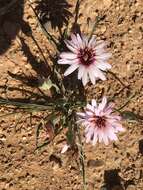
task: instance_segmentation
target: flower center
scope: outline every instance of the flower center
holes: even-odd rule
[[[105,117],[102,117],[96,116],[96,124],[98,127],[99,128],[105,127],[105,123],[106,121]]]
[[[92,49],[88,49],[87,47],[83,49],[80,49],[78,57],[80,61],[80,64],[82,64],[86,66],[88,66],[93,63],[95,59],[95,55]]]

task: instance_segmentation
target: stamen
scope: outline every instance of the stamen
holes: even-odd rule
[[[94,62],[95,58],[95,54],[92,49],[88,49],[87,47],[84,49],[80,49],[78,56],[79,58],[80,63],[86,66],[88,66]]]
[[[102,117],[96,116],[96,125],[100,128],[107,126],[105,125],[106,123],[105,124],[106,120],[105,117]]]

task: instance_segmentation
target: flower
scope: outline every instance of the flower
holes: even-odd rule
[[[66,76],[70,74],[77,69],[78,69],[78,80],[82,79],[82,82],[84,86],[88,83],[89,79],[91,80],[92,84],[96,84],[95,83],[97,79],[106,80],[106,78],[103,72],[111,68],[111,65],[106,61],[111,57],[111,53],[107,53],[104,48],[106,45],[106,43],[102,41],[97,42],[95,38],[95,36],[93,36],[89,39],[85,36],[81,36],[78,34],[72,34],[71,36],[71,40],[67,40],[65,41],[66,45],[71,52],[62,52],[60,55],[60,59],[58,60],[58,64],[66,64],[70,65],[69,68],[65,71],[64,75]]]
[[[112,103],[111,102],[108,106],[107,103],[107,98],[105,97],[103,97],[102,102],[98,105],[97,106],[96,100],[93,99],[91,103],[92,104],[87,104],[85,111],[86,112],[81,112],[76,114],[79,116],[79,121],[78,119],[77,123],[81,123],[84,127],[85,125],[85,132],[86,142],[92,142],[93,145],[95,145],[97,141],[102,142],[102,141],[106,144],[104,145],[108,145],[109,141],[109,140],[114,141],[115,141],[118,139],[116,135],[117,132],[121,131],[121,132],[125,131],[120,122],[121,118],[119,115],[117,115],[113,114],[113,110],[114,104]]]

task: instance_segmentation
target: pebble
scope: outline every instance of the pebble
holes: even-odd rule
[[[103,186],[99,189],[102,190],[108,190],[106,186]]]
[[[23,62],[27,62],[28,58],[24,56],[23,55],[22,60]]]
[[[110,190],[123,190],[123,188],[119,185],[117,185],[115,186]]]
[[[16,68],[15,66],[12,72],[13,74],[17,74],[19,71],[19,67],[17,66]]]
[[[107,29],[105,25],[101,26],[100,32],[102,33],[102,34],[106,32],[106,28]]]
[[[141,172],[142,174],[141,170],[139,170],[135,172],[135,179],[137,179],[137,180],[141,178]]]
[[[111,6],[112,2],[112,0],[97,0],[97,1],[96,5],[97,9],[107,9]]]
[[[104,165],[104,161],[99,159],[100,160],[96,160],[90,159],[92,160],[88,160],[87,165],[89,167],[100,167]]]
[[[134,185],[130,185],[125,189],[128,190],[136,190],[136,187]]]
[[[142,160],[138,160],[138,162],[137,160],[135,164],[136,168],[140,168],[143,167],[143,161]]]
[[[111,6],[112,2],[112,0],[103,0],[103,3],[106,8],[109,8]]]

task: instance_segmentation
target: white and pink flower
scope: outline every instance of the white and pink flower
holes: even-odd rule
[[[78,34],[72,34],[71,36],[71,40],[67,40],[65,41],[67,48],[71,51],[69,52],[64,52],[60,54],[60,59],[58,60],[58,64],[65,64],[70,65],[64,74],[66,76],[78,69],[78,80],[82,79],[82,82],[84,86],[89,82],[89,78],[91,81],[94,85],[97,79],[106,80],[106,79],[105,75],[103,71],[105,71],[109,69],[111,69],[111,65],[107,62],[110,57],[111,57],[111,53],[107,53],[105,50],[106,43],[102,41],[96,41],[95,36],[92,36],[90,40],[85,36],[81,36]]]
[[[106,144],[104,145],[108,145],[109,141],[109,140],[114,141],[115,141],[118,139],[116,134],[121,131],[121,132],[125,131],[120,122],[121,118],[119,115],[115,115],[113,112],[114,103],[107,104],[107,98],[105,97],[103,97],[102,102],[98,105],[97,106],[96,100],[93,99],[91,103],[92,104],[87,104],[85,111],[86,112],[81,112],[76,114],[80,117],[79,118],[77,122],[78,123],[82,124],[85,128],[85,132],[86,142],[92,142],[93,146],[94,145],[98,142],[96,141],[102,142],[102,141]]]

